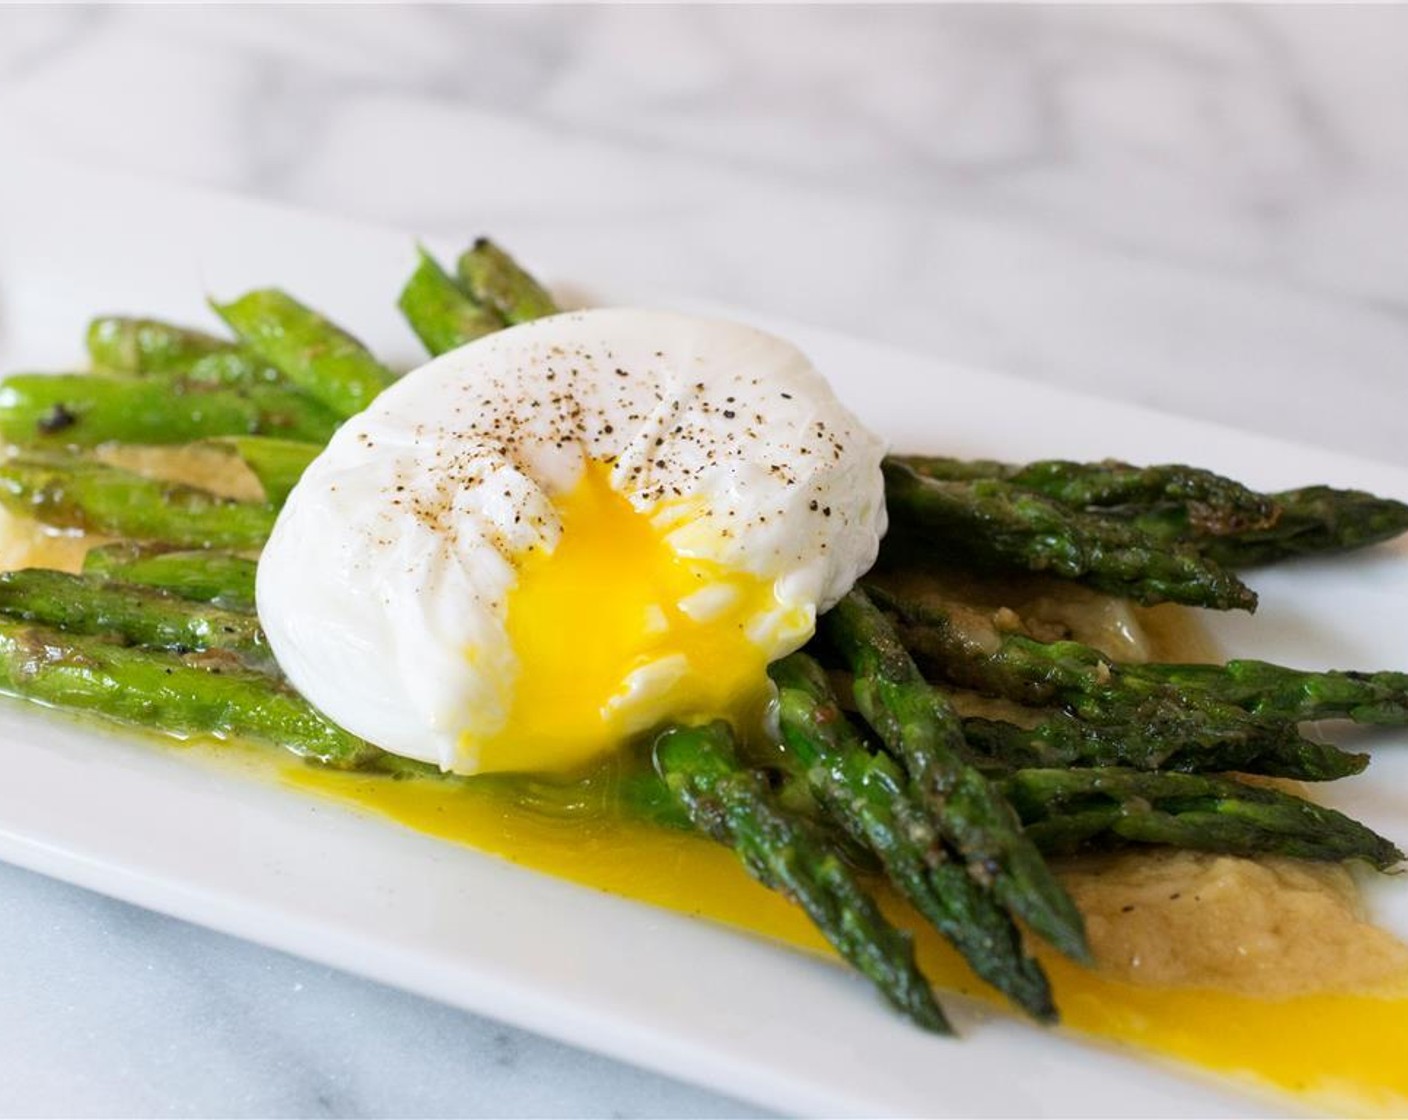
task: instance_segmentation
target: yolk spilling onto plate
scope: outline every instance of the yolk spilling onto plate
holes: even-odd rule
[[[1272,999],[1226,991],[1143,986],[1083,969],[1049,952],[1043,954],[1066,1028],[1307,1097],[1335,1112],[1408,1115],[1408,986],[1383,996],[1332,992]],[[473,781],[454,791],[434,782],[389,780],[302,768],[284,771],[292,782],[384,814],[424,832],[455,840],[556,876],[691,915],[710,918],[828,956],[832,952],[798,907],[749,879],[731,852],[697,836],[600,814],[584,819],[556,819],[526,810]],[[992,999],[955,952],[898,898],[877,883],[877,894],[895,922],[913,931],[922,967],[939,988]]]
[[[556,503],[564,529],[554,550],[536,549],[518,562],[518,581],[507,603],[506,631],[519,668],[508,720],[492,735],[465,745],[478,753],[480,771],[556,771],[571,769],[665,719],[725,715],[745,727],[755,721],[769,693],[765,665],[808,637],[812,621],[807,611],[781,609],[767,580],[711,562],[681,556],[672,549],[659,525],[611,486],[609,465],[590,462],[579,483]]]

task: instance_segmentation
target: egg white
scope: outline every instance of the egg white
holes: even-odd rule
[[[341,429],[291,493],[264,553],[258,573],[258,607],[273,650],[290,682],[334,721],[387,750],[469,774],[479,767],[471,742],[504,726],[521,669],[506,630],[506,609],[524,557],[558,545],[563,526],[556,503],[579,483],[589,463],[609,465],[610,483],[676,552],[769,582],[772,606],[748,625],[771,657],[781,656],[809,638],[815,619],[873,563],[885,527],[880,440],[841,405],[820,373],[789,343],[746,326],[660,311],[612,309],[563,314],[505,330],[438,358],[401,380]],[[613,703],[642,707],[637,724],[669,716],[648,702],[675,667],[663,664],[644,670]],[[679,609],[707,621],[728,590],[706,586]]]

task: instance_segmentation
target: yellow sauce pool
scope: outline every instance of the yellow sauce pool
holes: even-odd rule
[[[1227,991],[1147,986],[1082,969],[1049,952],[1040,954],[1052,978],[1064,1028],[1299,1094],[1333,1111],[1394,1115],[1408,1113],[1408,975],[1381,994],[1325,992],[1273,999]],[[432,781],[388,779],[291,767],[284,770],[287,782],[393,819],[411,827],[571,881],[694,916],[714,920],[824,955],[832,952],[799,908],[751,880],[729,851],[692,835],[606,817],[582,822],[545,818],[470,785],[451,789]],[[958,956],[905,905],[892,895],[883,898],[893,918],[914,933],[922,966],[940,988],[989,998]]]

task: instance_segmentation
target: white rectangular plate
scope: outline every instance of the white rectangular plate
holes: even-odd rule
[[[804,1113],[963,1115],[1272,1115],[1291,1107],[1123,1053],[962,1007],[963,1042],[940,1042],[906,1026],[845,971],[757,939],[541,876],[325,802],[204,768],[167,752],[9,703],[0,706],[0,858],[780,1109]],[[393,309],[397,288],[412,264],[411,235],[7,155],[0,187],[0,369],[59,368],[81,361],[81,329],[91,313],[113,309],[210,322],[202,299],[272,282],[288,288],[351,327],[387,358],[411,362],[418,351]],[[842,397],[898,447],[1013,458],[1118,456],[1138,461],[1190,460],[1268,487],[1318,481],[1357,486],[1408,499],[1408,472],[1066,393],[803,326],[712,308],[796,340],[832,380]],[[1304,564],[1254,577],[1265,605],[1256,617],[1215,620],[1227,651],[1318,667],[1408,664],[1408,554],[1393,546],[1333,564]],[[1381,745],[1371,778],[1337,784],[1329,799],[1401,841],[1408,838],[1408,752]],[[1408,933],[1408,889],[1378,891],[1379,917]]]

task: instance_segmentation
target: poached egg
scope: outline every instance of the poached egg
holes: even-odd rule
[[[814,632],[816,615],[833,604],[874,561],[885,526],[880,441],[845,408],[806,357],[788,342],[742,325],[659,311],[612,309],[560,314],[498,332],[442,356],[409,374],[341,428],[289,496],[260,562],[256,597],[271,647],[292,684],[334,721],[386,750],[461,773],[571,769],[668,720],[757,718],[771,694],[765,666],[802,645]]]

